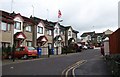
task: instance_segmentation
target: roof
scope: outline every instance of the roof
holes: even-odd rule
[[[81,35],[81,37],[85,37],[89,35],[93,36],[95,34],[95,30],[94,32],[86,32]]]
[[[99,36],[103,37],[104,35],[104,33],[96,33],[91,37],[97,38],[95,37]]]
[[[72,31],[75,33],[80,33],[78,31],[74,30]]]
[[[10,14],[10,13],[3,11],[0,10],[0,13],[2,17],[0,20],[1,20],[8,23],[14,23],[14,22],[11,15]]]
[[[54,29],[53,26],[50,25],[55,25],[53,23],[48,21],[49,20],[45,20],[35,17],[30,17],[36,25],[40,23],[38,22],[42,22],[41,21],[45,24],[45,28],[52,29]]]
[[[68,29],[73,27],[69,26],[66,26],[67,27],[65,27],[67,31]]]

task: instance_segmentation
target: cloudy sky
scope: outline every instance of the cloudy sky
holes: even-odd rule
[[[99,33],[104,31],[108,29],[115,31],[118,27],[118,4],[119,0],[13,0],[13,4],[12,4],[12,0],[0,0],[0,10],[3,10],[8,12],[15,11],[17,13],[19,13],[24,16],[30,17],[32,15],[43,19],[47,19],[51,21],[57,21],[58,19],[58,9],[61,10],[62,15],[61,19],[64,21],[60,23],[66,26],[67,25],[71,25],[75,30],[79,31],[78,37],[79,36],[84,32],[86,32],[95,31]],[[12,10],[11,8],[11,4],[12,6]],[[34,7],[34,11],[33,13],[33,9]]]

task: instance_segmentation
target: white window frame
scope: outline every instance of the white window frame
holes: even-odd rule
[[[47,34],[50,35],[52,35],[52,30],[47,30]]]
[[[27,32],[32,32],[32,27],[31,26],[27,26],[26,29]]]
[[[32,46],[32,41],[28,41],[26,42],[27,46]]]
[[[38,26],[38,33],[43,34],[43,27]]]
[[[6,31],[7,31],[7,23],[3,22],[1,24],[1,30]]]
[[[69,32],[68,30],[68,36],[71,36],[72,35],[70,30]]]
[[[20,30],[21,30],[21,22],[15,21],[15,23],[14,28]],[[18,24],[19,24],[19,25],[18,26]]]

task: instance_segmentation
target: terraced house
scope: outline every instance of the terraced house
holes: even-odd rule
[[[38,47],[38,46],[42,48],[42,55],[47,55],[48,54],[48,50],[51,50],[53,47],[52,43],[53,45],[53,32],[54,28],[51,26],[49,26],[49,22],[46,20],[41,19],[36,17],[31,17],[31,18],[35,24],[34,25],[34,35],[35,39],[34,42],[36,43],[35,46]]]
[[[13,46],[13,44],[17,47],[22,46],[20,45],[26,46],[41,47],[42,49],[42,54],[40,55],[47,55],[48,53],[48,51],[52,53],[50,54],[61,54],[62,52],[62,47],[67,46],[71,43],[73,42],[76,43],[77,35],[78,31],[72,30],[74,29],[70,26],[66,27],[57,22],[53,22],[46,20],[41,19],[36,17],[32,17],[32,15],[30,18],[23,16],[19,13],[17,14],[13,12],[14,13],[9,13],[4,11],[0,11],[1,13],[1,20],[0,25],[1,23],[1,27],[0,34],[3,36],[0,36],[1,40],[2,46],[3,47]]]
[[[68,46],[72,43],[78,43],[76,42],[77,40],[77,33],[80,33],[78,31],[74,30],[71,26],[67,26],[66,28],[65,35],[65,41],[66,39],[65,45]]]

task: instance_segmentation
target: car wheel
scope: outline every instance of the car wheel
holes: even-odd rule
[[[8,59],[12,59],[12,56],[10,55],[9,54]]]
[[[28,59],[28,57],[29,56],[25,55],[24,54],[23,59]]]

